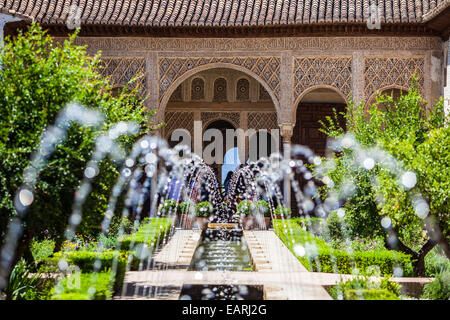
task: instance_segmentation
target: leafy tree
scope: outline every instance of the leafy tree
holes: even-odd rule
[[[5,38],[5,46],[1,49],[0,60],[2,67],[0,73],[0,239],[3,239],[12,216],[16,214],[13,201],[16,192],[23,182],[22,177],[23,171],[29,163],[31,154],[37,149],[42,135],[46,127],[53,124],[59,112],[70,102],[76,102],[101,112],[105,118],[102,128],[95,130],[74,124],[69,128],[66,141],[57,147],[46,167],[40,174],[35,191],[35,199],[24,221],[24,230],[17,256],[21,256],[31,240],[45,229],[57,236],[57,248],[61,245],[70,214],[75,192],[83,177],[83,171],[94,150],[95,138],[120,121],[133,121],[141,125],[141,135],[152,128],[148,120],[154,111],[148,111],[143,104],[144,99],[137,85],[126,85],[117,96],[108,80],[100,75],[100,53],[92,57],[87,55],[86,47],[74,45],[77,31],[62,43],[56,43],[38,24],[33,24],[26,33],[20,32],[16,38]],[[94,183],[90,194],[83,208],[83,219],[77,231],[86,234],[96,234],[100,229],[100,224],[107,206],[110,193],[118,174],[118,163],[110,159],[106,159],[99,164],[101,170]],[[120,142],[126,150],[137,137],[121,137]]]
[[[350,102],[345,118],[347,123],[348,133],[353,135],[357,143],[364,148],[380,148],[399,161],[405,170],[414,172],[418,182],[409,189],[400,184],[397,174],[384,165],[378,163],[370,170],[354,165],[358,153],[350,148],[344,149],[332,159],[333,165],[328,167],[327,174],[334,183],[324,188],[326,192],[340,192],[350,187],[354,191],[344,205],[347,214],[344,218],[353,236],[384,235],[387,245],[412,256],[415,274],[421,276],[425,274],[424,258],[438,242],[450,258],[449,242],[450,236],[449,230],[450,222],[449,216],[450,178],[450,130],[448,120],[444,113],[442,98],[433,106],[428,108],[426,102],[418,92],[414,81],[408,93],[396,99],[388,95],[379,95],[374,103],[366,108],[362,104],[355,106]],[[333,138],[343,137],[344,131],[336,117],[327,119],[328,123],[324,127],[323,132]],[[419,194],[429,203],[429,211],[417,214],[413,194]],[[380,224],[382,217],[389,217],[392,226],[385,230]],[[392,235],[396,238],[395,243],[388,241]]]

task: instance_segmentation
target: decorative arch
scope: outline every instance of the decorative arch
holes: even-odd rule
[[[327,85],[317,85],[310,87],[301,93],[297,98],[294,103],[291,110],[292,110],[292,118],[295,124],[296,120],[297,110],[300,104],[302,99],[308,94],[318,89],[328,89],[332,90],[336,93],[343,99],[343,103],[346,103],[348,99],[347,98],[339,89],[333,86]]]
[[[253,78],[259,82],[269,94],[276,109],[278,118],[281,119],[281,110],[279,101],[280,89],[280,63],[281,59],[278,57],[241,57],[227,58],[160,58],[159,63],[159,106],[157,115],[157,119],[162,119],[170,96],[179,84],[190,77],[202,71],[218,68],[226,68],[240,71]]]
[[[240,127],[240,116],[239,112],[202,112],[201,115],[201,119],[203,124],[202,131],[203,131],[213,122],[221,120],[226,121],[232,124],[236,129]]]
[[[409,88],[399,85],[390,85],[381,88],[372,93],[369,97],[365,103],[365,108],[369,107],[369,105],[373,103],[375,99],[376,96],[384,91],[392,89],[396,89],[406,92],[404,93],[408,93],[409,92]]]

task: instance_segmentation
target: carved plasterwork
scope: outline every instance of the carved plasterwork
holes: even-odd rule
[[[226,79],[222,78],[219,78],[214,81],[214,90],[213,101],[216,102],[223,102],[227,101],[227,83]]]
[[[182,87],[181,85],[177,87],[177,88],[172,94],[169,101],[172,102],[178,102],[183,101],[183,92]]]
[[[311,87],[324,85],[334,87],[347,97],[351,91],[352,65],[352,58],[347,56],[337,57],[296,57],[294,65],[294,101],[306,90]]]
[[[269,94],[265,88],[261,85],[259,85],[259,95],[258,100],[261,101],[271,101],[271,98]]]
[[[276,112],[249,112],[248,115],[248,128],[257,130],[262,129],[277,129],[278,127],[278,123],[277,116]]]
[[[244,78],[237,80],[236,91],[236,100],[239,101],[249,101],[250,99],[250,84],[248,80]]]
[[[171,135],[174,130],[179,129],[185,129],[189,131],[192,137],[193,136],[194,120],[194,116],[193,112],[166,112],[164,122],[167,124],[164,128],[164,135],[167,139]]]
[[[159,58],[159,76],[160,82],[159,96],[161,101],[165,93],[174,82],[188,71],[200,66],[217,63],[235,65],[248,70],[259,76],[273,91],[274,95],[279,99],[280,89],[280,58],[276,57],[213,57],[191,58],[184,58],[176,57],[170,58]]]
[[[233,124],[234,128],[239,128],[240,126],[240,113],[238,112],[202,112],[201,114],[201,118],[203,125],[204,129],[208,125],[214,121],[219,120],[226,120]]]
[[[107,50],[111,50],[124,52],[144,50],[147,51],[159,51],[163,52],[172,51],[188,52],[199,51],[229,51],[256,52],[271,51],[276,52],[282,50],[297,50],[301,51],[308,50],[375,50],[379,49],[384,50],[438,50],[442,47],[439,37],[381,37],[291,37],[269,38],[202,38],[198,39],[186,38],[169,38],[123,37],[119,38],[109,37],[97,38],[79,37],[75,39],[75,43],[81,45],[87,44],[90,51]],[[67,38],[58,37],[56,41],[62,41]]]
[[[191,100],[197,101],[204,100],[205,98],[205,84],[203,79],[201,78],[194,78],[191,85]]]
[[[101,59],[100,66],[101,66],[100,73],[104,76],[109,76],[111,80],[111,84],[114,86],[123,86],[136,76],[140,76],[136,83],[130,86],[134,88],[137,83],[146,92],[146,62],[145,58],[137,57],[106,57]]]
[[[366,57],[364,60],[364,94],[366,99],[370,98],[371,95],[378,90],[387,87],[393,86],[405,88],[409,88],[413,77],[415,74],[417,80],[418,90],[422,95],[424,92],[424,75],[425,61],[424,57],[416,56],[418,57]]]

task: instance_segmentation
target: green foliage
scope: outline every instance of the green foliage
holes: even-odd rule
[[[237,212],[242,216],[248,216],[246,217],[253,216],[253,215],[257,208],[257,206],[253,201],[245,200],[240,202],[239,203],[237,207]]]
[[[409,92],[396,100],[390,96],[378,96],[374,104],[365,108],[364,103],[357,106],[350,104],[347,111],[344,115],[348,134],[352,135],[361,147],[382,149],[403,164],[403,170],[415,172],[417,179],[416,185],[409,190],[399,183],[399,177],[384,164],[376,164],[373,169],[367,170],[355,165],[355,152],[350,149],[344,149],[332,159],[325,162],[326,173],[334,183],[331,187],[325,187],[321,190],[323,196],[330,192],[341,192],[354,191],[344,206],[345,214],[344,221],[348,227],[351,236],[367,237],[368,235],[388,237],[380,223],[382,217],[389,217],[401,243],[418,254],[422,260],[425,253],[419,253],[424,244],[431,238],[422,232],[426,230],[424,221],[415,211],[411,196],[420,193],[430,206],[429,214],[439,227],[447,242],[449,241],[450,219],[450,205],[449,200],[450,174],[450,128],[447,124],[449,119],[443,112],[443,99],[438,100],[434,106],[428,107],[426,102],[418,93],[416,84],[413,82]],[[337,120],[329,118],[328,123],[322,131],[332,138],[342,137],[343,131]],[[410,251],[401,246],[405,253]]]
[[[161,240],[165,238],[170,232],[172,227],[173,222],[173,218],[153,218],[143,222],[139,228],[136,232],[119,239],[120,243],[121,250],[129,250],[131,251],[135,249],[136,245],[141,244],[146,244],[148,248],[156,248],[160,244]],[[131,245],[134,243],[134,246]]]
[[[76,266],[84,273],[92,273],[94,270],[94,264],[97,260],[101,262],[100,272],[109,272],[112,268],[114,261],[117,261],[117,266],[115,279],[114,284],[114,290],[118,291],[123,282],[128,257],[127,253],[115,250],[108,250],[100,252],[98,251],[88,251],[84,250],[82,251],[72,251],[58,252],[53,255],[53,257],[46,259],[47,271],[51,271],[55,272],[59,270],[57,264],[61,261],[66,261],[71,266]]]
[[[286,219],[291,217],[291,209],[280,205],[274,210],[274,215],[276,216],[280,216]]]
[[[158,207],[158,215],[161,216],[175,215],[177,210],[178,205],[178,201],[177,201],[173,199],[168,199],[161,203]]]
[[[209,201],[198,202],[195,208],[195,212],[197,217],[209,217],[213,212],[213,207]]]
[[[404,276],[408,276],[412,275],[412,268],[410,256],[402,253],[389,250],[354,251],[353,253],[333,248],[328,245],[325,240],[313,236],[302,228],[294,221],[288,220],[284,221],[274,221],[274,227],[275,231],[280,238],[306,268],[310,271],[333,273],[353,274],[355,268],[362,273],[366,272],[375,266],[379,268],[380,274],[389,275],[393,274],[394,267],[398,266],[402,267]],[[297,256],[295,248],[296,245],[302,245],[306,250],[305,256]]]
[[[421,298],[423,299],[442,300],[450,300],[450,269],[447,269],[437,274],[434,281],[429,283],[425,285]]]
[[[425,262],[426,274],[427,277],[434,277],[438,275],[438,274],[447,270],[450,270],[450,261],[445,255],[439,247],[435,247],[425,258]]]
[[[195,203],[192,201],[182,201],[178,206],[177,214],[191,214],[195,213]]]
[[[45,239],[41,241],[40,241],[35,238],[31,241],[30,250],[35,262],[38,263],[46,258],[50,257],[53,253],[55,248],[55,241],[50,239]]]
[[[102,300],[111,299],[113,292],[110,285],[111,275],[109,272],[103,272],[101,273],[73,273],[67,277],[61,278],[59,282],[52,290],[52,300]]]
[[[341,281],[338,285],[334,286],[329,290],[330,294],[334,299],[345,300],[398,300],[401,293],[401,286],[397,283],[390,281],[388,277],[384,277],[379,280],[372,280],[366,276],[362,277],[359,276],[351,280],[345,281]]]
[[[119,121],[133,121],[141,125],[143,132],[149,130],[147,125],[149,113],[143,105],[144,97],[137,94],[141,88],[126,86],[117,98],[113,96],[112,87],[108,80],[100,76],[100,55],[89,57],[84,46],[78,46],[74,44],[76,33],[62,43],[55,42],[37,24],[33,24],[27,33],[20,33],[16,38],[5,38],[5,46],[1,49],[0,60],[2,67],[0,73],[0,239],[5,239],[4,235],[10,219],[15,213],[13,201],[16,192],[23,183],[22,174],[30,159],[32,152],[36,150],[45,128],[54,123],[59,112],[70,102],[78,102],[104,114],[105,120],[103,127],[98,131],[73,124],[69,129],[66,141],[58,146],[40,175],[35,192],[35,200],[26,217],[24,233],[31,239],[45,229],[57,235],[56,240],[62,243],[76,188],[80,185],[86,163],[90,159],[94,149],[94,139]],[[81,233],[95,235],[100,231],[100,225],[107,207],[110,193],[118,176],[117,164],[107,158],[99,164],[100,173],[97,177],[83,209],[83,219],[78,229]],[[136,137],[120,138],[120,142],[128,149]],[[117,213],[121,210],[120,203],[117,207]]]
[[[41,273],[37,273],[32,275],[24,259],[21,259],[14,267],[10,275],[6,288],[0,292],[0,299],[13,300],[43,300],[47,298],[51,281],[43,278]]]
[[[256,206],[259,211],[265,216],[263,217],[271,217],[271,209],[269,204],[264,200],[260,200],[256,202]]]

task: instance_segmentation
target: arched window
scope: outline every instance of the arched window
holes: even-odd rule
[[[199,101],[200,100],[204,100],[205,96],[204,87],[204,83],[203,79],[199,78],[194,78],[191,85],[191,100]]]
[[[250,85],[248,80],[244,78],[238,80],[237,85],[236,100],[239,101],[248,101],[250,98]]]
[[[214,85],[214,96],[213,101],[216,102],[222,102],[227,101],[227,83],[225,79],[223,78],[219,78],[215,80]]]

